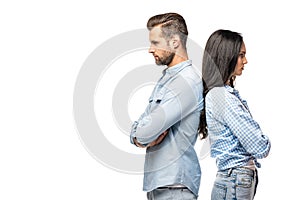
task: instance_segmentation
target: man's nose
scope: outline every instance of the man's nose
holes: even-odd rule
[[[151,45],[148,50],[149,53],[154,53],[155,51],[155,50]]]

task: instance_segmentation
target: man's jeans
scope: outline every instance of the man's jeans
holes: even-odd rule
[[[197,198],[190,190],[186,189],[171,188],[167,188],[165,189],[156,189],[152,191],[147,193],[147,196],[148,200],[196,200]]]
[[[257,170],[253,171],[253,170],[241,167],[239,168],[233,168],[221,171],[218,171],[214,184],[211,195],[211,200],[235,200],[233,199],[242,200],[251,200],[254,198],[258,181]]]

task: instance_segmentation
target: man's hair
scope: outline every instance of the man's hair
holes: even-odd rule
[[[161,26],[162,34],[163,37],[167,40],[171,39],[171,37],[175,35],[179,35],[182,44],[185,49],[186,47],[186,43],[188,35],[188,31],[186,23],[183,17],[180,15],[176,13],[166,13],[164,14],[159,14],[154,16],[149,19],[147,23],[147,27],[149,31],[153,28],[157,26]]]

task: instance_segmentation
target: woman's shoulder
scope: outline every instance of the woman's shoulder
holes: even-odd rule
[[[228,92],[229,93],[225,86],[220,86],[222,87],[215,87],[213,88],[207,93],[207,97],[215,98],[220,97],[227,96]]]
[[[209,91],[207,95],[206,96],[206,101],[220,102],[218,103],[223,104],[224,104],[234,101],[236,101],[237,97],[234,94],[234,89],[231,87],[222,86],[220,87],[215,87]]]

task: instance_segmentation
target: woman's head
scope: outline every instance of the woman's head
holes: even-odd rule
[[[202,70],[203,79],[205,84],[205,94],[211,89],[215,87],[219,87],[229,83],[233,88],[233,81],[236,75],[241,75],[244,66],[247,62],[245,55],[246,53],[246,49],[241,34],[228,30],[217,30],[210,36],[206,44],[204,53],[203,57]]]
[[[236,76],[241,75],[247,60],[245,56],[246,50],[241,34],[228,30],[224,30],[220,29],[211,34],[206,44],[202,64],[202,75],[204,88],[203,95],[205,97],[209,90],[215,87],[219,87],[223,86],[227,84],[234,87],[233,83]],[[198,132],[204,139],[207,135],[206,118],[205,113],[205,109],[201,111],[200,123],[198,128]]]

